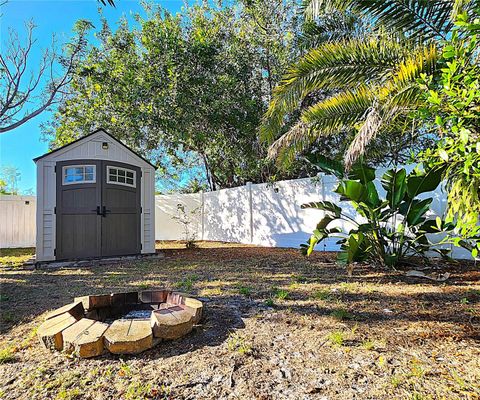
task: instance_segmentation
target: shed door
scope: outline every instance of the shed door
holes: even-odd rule
[[[141,251],[140,230],[140,218],[141,214],[140,203],[140,169],[130,165],[105,161],[91,160],[75,160],[57,163],[56,240],[56,259],[69,259],[119,255],[137,254]]]
[[[103,212],[102,223],[102,256],[108,256],[134,254],[138,254],[141,250],[140,229],[141,202],[140,197],[141,172],[139,168],[130,165],[104,161],[103,166],[104,178],[102,188]]]

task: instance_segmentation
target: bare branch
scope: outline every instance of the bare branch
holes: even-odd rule
[[[67,96],[73,72],[86,47],[86,33],[91,24],[83,20],[73,41],[65,46],[68,56],[57,53],[55,36],[53,35],[51,49],[44,50],[38,71],[30,74],[29,78],[25,78],[30,54],[36,42],[33,36],[34,25],[32,21],[26,24],[27,36],[26,42],[22,45],[15,31],[10,29],[6,55],[0,55],[0,68],[3,72],[0,77],[0,134],[16,128],[38,115],[59,101],[59,97]],[[59,67],[64,68],[60,77],[56,76],[55,69]],[[43,89],[39,89],[43,81]],[[29,104],[32,109],[27,109]]]

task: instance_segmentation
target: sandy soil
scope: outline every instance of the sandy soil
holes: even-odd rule
[[[332,255],[319,253],[307,260],[295,250],[204,244],[202,248],[187,250],[164,243],[161,247],[167,258],[76,269],[42,270],[4,270],[0,272],[1,295],[0,358],[0,398],[11,399],[387,399],[480,399],[480,269],[468,264],[444,266],[452,275],[445,283],[439,283],[404,277],[404,272],[385,272],[359,266],[350,277],[334,263]],[[191,333],[178,341],[166,342],[138,356],[106,356],[89,360],[81,360],[49,352],[41,348],[35,336],[35,329],[40,323],[45,312],[70,302],[74,296],[129,290],[143,290],[151,287],[176,288],[201,298],[206,304],[205,318]]]

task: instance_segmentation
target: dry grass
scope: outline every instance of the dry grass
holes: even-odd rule
[[[191,250],[164,244],[165,259],[142,261],[88,268],[52,270],[13,270],[1,272],[0,399],[213,399],[217,398],[262,399],[478,399],[480,395],[480,331],[480,272],[469,265],[448,268],[452,275],[446,283],[438,284],[405,278],[401,272],[384,274],[366,267],[357,269],[351,278],[333,263],[330,255],[320,253],[306,260],[294,250],[210,244]],[[203,298],[206,305],[205,318],[196,330],[178,341],[166,342],[138,356],[106,356],[90,360],[79,360],[45,351],[36,343],[34,328],[41,322],[43,313],[67,303],[76,295],[143,289],[149,287],[181,288]]]

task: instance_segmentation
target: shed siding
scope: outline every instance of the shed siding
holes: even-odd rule
[[[143,235],[142,242],[143,244],[142,253],[151,253],[155,252],[155,176],[155,172],[152,167],[147,169],[142,169],[142,178],[145,182],[142,186],[142,202],[143,206],[142,231]]]
[[[141,218],[141,231],[142,253],[155,253],[154,211],[155,213],[154,199],[155,171],[152,166],[104,133],[100,131],[99,132],[42,158],[37,161],[37,261],[50,261],[55,259],[54,251],[56,244],[56,221],[54,212],[56,204],[56,185],[55,164],[60,161],[87,159],[97,159],[122,162],[142,168],[141,190],[141,206],[143,212]],[[102,142],[107,142],[110,147],[106,150],[102,148]]]

